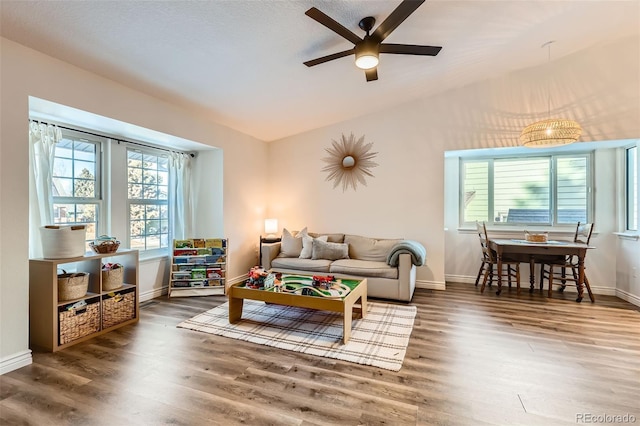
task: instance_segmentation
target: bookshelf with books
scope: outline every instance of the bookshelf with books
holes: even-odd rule
[[[225,295],[227,265],[228,261],[228,240],[220,238],[206,239],[192,238],[194,239],[173,240],[171,273],[169,285],[168,296],[173,297],[219,295]]]

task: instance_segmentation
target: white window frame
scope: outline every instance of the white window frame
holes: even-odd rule
[[[104,183],[103,172],[104,167],[103,163],[104,159],[103,150],[107,140],[102,138],[77,131],[61,128],[61,132],[64,139],[92,144],[96,147],[95,153],[96,155],[95,161],[96,193],[94,197],[57,196],[53,194],[52,198],[53,204],[69,204],[73,205],[82,204],[92,204],[96,206],[96,216],[95,229],[96,237],[105,233],[105,228],[108,221],[104,206],[105,187]],[[66,222],[66,224],[86,224],[86,222]],[[87,236],[87,242],[94,240]],[[72,178],[75,183],[75,177],[72,172]],[[53,175],[52,177],[52,186],[53,184]]]
[[[625,147],[624,152],[624,195],[625,203],[624,226],[626,232],[635,233],[639,232],[638,222],[640,217],[638,217],[639,213],[640,182],[637,181],[640,179],[640,168],[638,158],[638,144]],[[629,155],[632,150],[634,150],[636,155],[635,164],[631,165],[629,163]],[[635,214],[635,226],[631,226],[631,216]],[[631,175],[633,174],[635,178],[635,184],[631,183]]]
[[[134,146],[129,146],[126,150],[124,172],[126,176],[127,189],[126,194],[126,204],[127,242],[129,247],[131,247],[131,224],[130,209],[132,204],[136,204],[165,206],[167,211],[167,222],[166,245],[158,248],[145,249],[137,248],[144,257],[163,256],[168,254],[172,239],[172,231],[169,224],[171,223],[171,210],[169,205],[171,186],[171,182],[167,181],[167,200],[130,199],[128,189],[128,155],[129,151],[134,151],[143,154],[147,154],[168,159],[168,153],[164,150],[149,148],[142,148]],[[146,240],[147,235],[145,232],[144,236]],[[170,175],[167,171],[168,177]],[[162,243],[162,237],[160,239]]]
[[[576,225],[564,223],[558,223],[557,216],[557,181],[556,174],[558,157],[586,157],[587,173],[586,177],[587,187],[587,204],[586,208],[587,222],[593,222],[594,212],[594,151],[583,151],[562,154],[554,154],[550,152],[539,152],[529,155],[480,156],[468,157],[461,156],[459,167],[459,224],[461,228],[472,226],[473,222],[465,222],[465,190],[464,186],[465,178],[465,163],[478,162],[488,162],[488,216],[485,223],[492,226],[501,227],[515,226],[565,228]],[[554,219],[547,223],[503,222],[495,222],[493,169],[495,160],[514,159],[522,159],[524,158],[548,158],[550,162],[550,216]]]

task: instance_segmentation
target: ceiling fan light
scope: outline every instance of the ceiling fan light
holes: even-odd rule
[[[362,53],[359,57],[357,54],[356,58],[355,63],[358,68],[367,70],[373,68],[377,66],[379,62],[378,56],[373,53]]]

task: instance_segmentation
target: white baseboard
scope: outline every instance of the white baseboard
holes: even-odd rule
[[[166,287],[162,287],[158,289],[154,289],[146,291],[142,293],[140,293],[139,297],[139,301],[142,302],[150,300],[167,294],[168,290],[168,286]]]
[[[243,275],[228,279],[227,283],[227,287],[228,286],[245,281],[247,279],[247,275],[245,274],[243,274]]]
[[[140,294],[140,302],[147,301],[168,294],[168,286],[164,286],[163,288],[150,290]],[[235,284],[246,280],[247,275],[242,275],[228,280],[227,285]]]
[[[416,280],[416,288],[426,289],[437,290],[445,290],[446,288],[446,283],[444,282],[429,281],[423,280]]]
[[[445,275],[445,282],[465,283],[466,284],[475,284],[475,281],[476,277],[474,276],[450,275]]]
[[[616,289],[616,296],[624,300],[637,306],[640,306],[640,297],[625,291],[624,290]]]
[[[476,276],[448,275],[446,275],[445,278],[446,282],[452,282],[468,284],[475,284]],[[618,293],[622,291],[609,287],[597,286],[591,285],[591,289],[594,294],[603,295],[618,296]],[[575,286],[568,284],[565,291],[568,292],[573,292],[577,293]],[[521,282],[521,286],[524,288],[529,286],[529,282]],[[536,281],[536,288],[538,288],[538,284]],[[632,295],[628,296],[636,297]],[[623,299],[623,297],[619,297]]]
[[[28,365],[32,364],[32,354],[31,350],[25,350],[27,351],[20,352],[4,358],[0,360],[0,375],[1,375]]]

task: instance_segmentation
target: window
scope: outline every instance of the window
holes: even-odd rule
[[[579,221],[587,222],[590,216],[591,197],[590,184],[591,155],[587,154],[535,156],[515,158],[495,158],[461,159],[461,189],[460,209],[463,223],[471,223],[475,221],[485,221],[492,224],[501,223],[548,225],[574,224]]]
[[[149,250],[165,248],[169,247],[168,187],[168,171],[169,163],[168,156],[152,151],[143,151],[135,149],[127,149],[128,171],[128,201],[129,235],[130,249]]]
[[[185,238],[185,226],[193,227],[189,186],[191,182],[192,155],[147,145],[143,142],[127,141],[32,119],[29,126],[29,142],[34,146],[30,151],[30,178],[35,180],[30,196],[42,200],[52,197],[54,202],[46,206],[49,210],[37,208],[30,217],[29,238],[34,238],[30,255],[39,256],[37,238],[41,224],[86,225],[87,251],[91,250],[88,243],[105,234],[111,235],[121,242],[120,247],[140,250],[141,257],[164,256],[169,253],[170,242],[174,238]],[[170,222],[170,217],[173,213],[184,218],[175,230]],[[41,188],[46,181],[47,188]]]
[[[98,233],[100,222],[100,210],[102,203],[101,195],[100,162],[101,142],[89,140],[83,137],[79,137],[73,132],[64,130],[63,139],[58,142],[55,147],[52,176],[54,224],[85,224],[87,230],[86,237],[88,242],[94,240]]]
[[[626,230],[633,231],[638,231],[638,173],[637,146],[626,149],[626,226]]]

